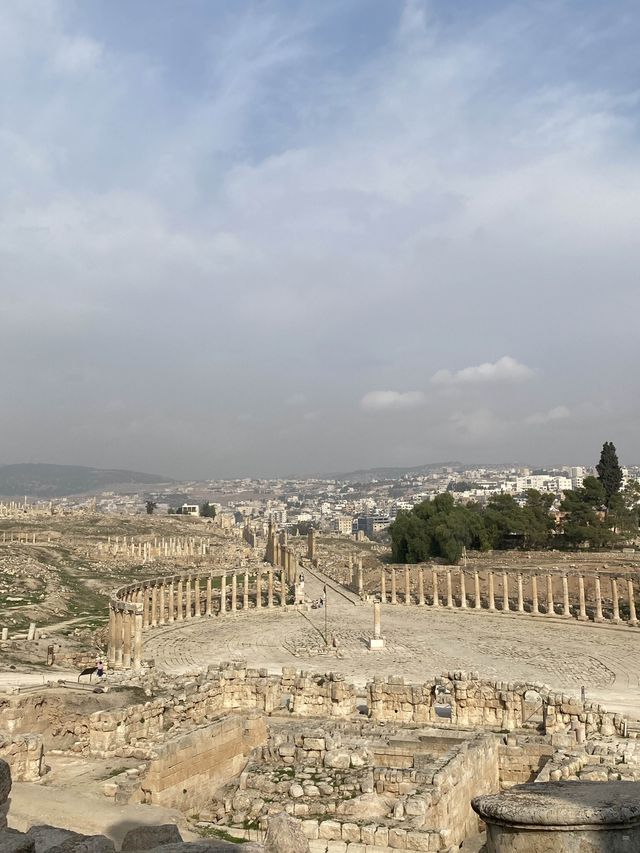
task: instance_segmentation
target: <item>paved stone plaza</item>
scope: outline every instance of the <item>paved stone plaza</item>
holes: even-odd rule
[[[316,671],[335,670],[362,684],[373,675],[402,674],[407,681],[419,681],[448,670],[477,670],[483,677],[510,680],[542,681],[557,689],[578,692],[584,684],[588,696],[636,718],[640,716],[640,633],[625,626],[582,624],[572,620],[467,611],[383,605],[382,610],[382,633],[386,640],[384,650],[370,651],[367,644],[373,629],[373,606],[354,604],[351,599],[329,589],[327,615],[329,639],[337,638],[337,649],[324,647],[325,612],[321,609],[302,612],[275,610],[198,620],[151,631],[145,636],[145,656],[155,659],[157,666],[175,674],[222,661],[245,658],[254,666],[276,670],[286,665]],[[322,580],[307,575],[307,594],[311,599],[321,597]]]

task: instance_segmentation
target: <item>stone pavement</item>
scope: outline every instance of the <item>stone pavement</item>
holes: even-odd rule
[[[375,675],[403,675],[407,681],[420,681],[451,669],[478,670],[482,678],[539,681],[569,693],[577,693],[584,684],[588,697],[636,718],[640,717],[640,631],[623,626],[585,624],[556,617],[538,616],[423,608],[386,604],[382,606],[382,633],[386,641],[383,651],[369,651],[367,643],[373,629],[373,608],[371,604],[355,605],[329,588],[327,616],[329,639],[337,639],[337,650],[324,644],[324,610],[282,613],[278,609],[193,621],[148,632],[144,639],[144,656],[154,658],[158,668],[177,673],[227,660],[244,658],[253,666],[277,670],[286,665],[313,671],[340,671],[360,685]],[[307,575],[307,593],[312,599],[321,597],[322,581]]]

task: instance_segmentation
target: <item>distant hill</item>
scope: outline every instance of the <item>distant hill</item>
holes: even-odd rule
[[[21,463],[0,466],[0,495],[4,497],[14,497],[51,498],[90,493],[106,490],[116,490],[120,487],[142,486],[175,482],[168,477],[126,470],[113,470],[99,469],[81,466],[32,463]]]
[[[455,469],[461,467],[461,462],[439,462],[424,465],[405,467],[383,467],[359,470],[351,472],[338,474],[324,475],[338,480],[363,483],[371,482],[373,480],[383,480],[396,479],[408,474],[424,474],[429,473],[436,469],[447,467]]]

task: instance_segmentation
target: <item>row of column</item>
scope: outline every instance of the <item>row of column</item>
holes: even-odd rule
[[[444,580],[445,588],[442,597],[448,607],[483,609],[479,571],[473,571],[473,590],[467,593],[467,576],[464,569],[441,572],[431,568],[431,588],[430,605],[437,608],[441,606],[440,580]],[[593,619],[596,623],[605,621],[603,613],[602,580],[606,579],[611,595],[611,615],[608,621],[615,623],[624,621],[633,626],[638,626],[633,582],[631,578],[621,579],[611,575],[602,576],[598,575],[589,576],[593,580],[595,609]],[[561,614],[556,614],[554,597],[553,580],[559,576],[549,573],[544,576],[530,575],[530,614],[540,615],[540,605],[544,603],[546,615],[574,616],[570,601],[568,575],[561,575],[562,591]],[[496,603],[495,572],[487,571],[487,607],[488,611],[525,612],[524,577],[520,572],[515,578],[506,571],[502,572],[502,591]],[[411,570],[408,565],[400,569],[392,567],[390,571],[390,596],[387,592],[387,569],[382,569],[381,576],[380,594],[382,602],[398,603],[398,573],[404,574],[404,589],[401,593],[403,604],[413,603],[412,592],[414,588],[418,605],[426,605],[424,567],[417,567],[417,585],[412,583]],[[584,575],[578,575],[578,600],[575,619],[586,622],[590,618],[587,612]],[[512,608],[510,596],[510,576],[517,587],[517,604]],[[629,617],[623,620],[620,614],[620,603],[626,599]],[[546,578],[546,592],[539,590],[538,581],[543,585]],[[619,581],[623,586],[623,594],[620,596]],[[458,597],[454,593],[454,582],[457,587]]]
[[[37,540],[36,536],[36,532],[21,532],[19,531],[15,533],[12,531],[7,532],[3,530],[2,535],[2,543],[10,542],[14,542],[29,544],[35,544]],[[50,534],[47,534],[46,542],[50,542]]]
[[[252,604],[258,609],[286,606],[288,589],[284,568],[277,572],[272,569],[252,571],[248,569],[241,573],[234,571],[213,575],[181,576],[154,580],[123,592],[123,600],[139,602],[142,607],[143,628],[152,627],[216,614],[222,616],[242,610],[248,610]],[[214,577],[220,580],[219,589],[214,588]]]
[[[289,584],[295,584],[297,568],[297,558],[295,552],[288,544],[288,536],[286,530],[281,531],[280,536],[276,536],[275,526],[270,520],[268,529],[264,561],[269,563],[275,568],[281,568],[284,572]]]
[[[141,605],[130,606],[124,606],[119,602],[111,602],[109,616],[109,632],[108,663],[110,668],[117,669],[128,668],[132,667],[136,670],[141,669],[142,655],[143,610]]]
[[[191,537],[165,537],[142,541],[134,541],[131,537],[127,541],[127,536],[123,536],[121,540],[119,536],[112,539],[108,537],[107,542],[97,542],[96,551],[99,555],[138,557],[144,562],[155,558],[182,557],[207,557],[211,552],[211,544],[207,539]]]

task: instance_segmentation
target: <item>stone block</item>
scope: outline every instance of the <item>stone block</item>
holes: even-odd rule
[[[341,825],[338,821],[330,820],[324,820],[319,825],[319,838],[329,840],[341,840]]]
[[[354,823],[342,823],[342,840],[348,842],[361,842],[361,836],[360,827]]]

